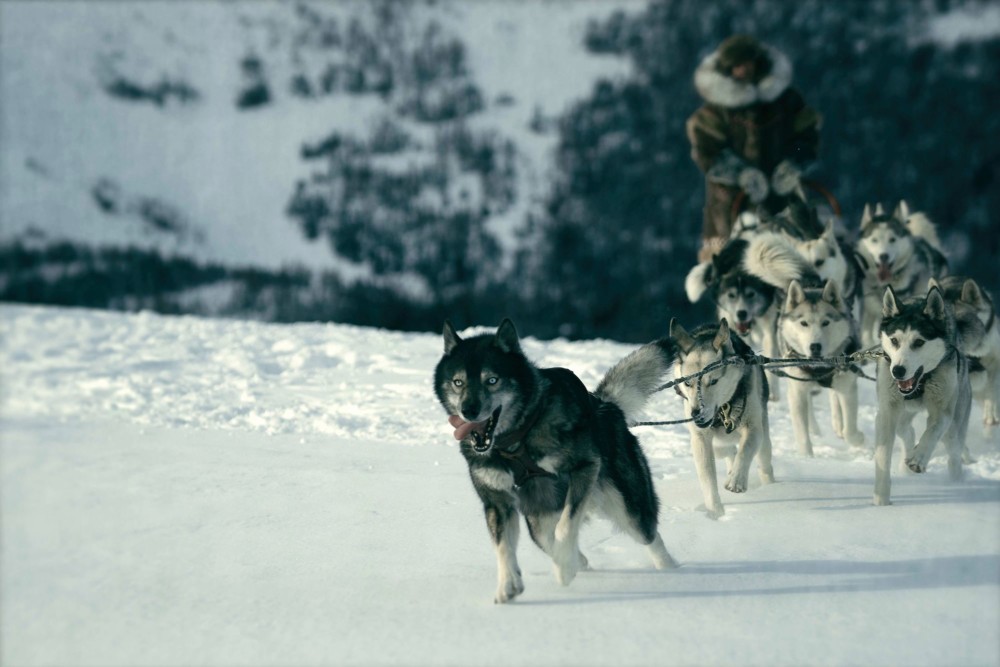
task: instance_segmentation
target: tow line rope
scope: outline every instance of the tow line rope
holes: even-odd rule
[[[726,365],[759,366],[768,369],[791,367],[820,366],[831,367],[854,372],[870,380],[875,380],[858,369],[855,363],[863,360],[883,358],[885,354],[879,345],[849,354],[825,358],[773,358],[756,354],[731,356],[709,364],[699,371],[667,382],[656,388],[653,393],[664,390],[700,377]],[[689,419],[633,422],[630,426],[662,426],[686,423],[694,420]]]

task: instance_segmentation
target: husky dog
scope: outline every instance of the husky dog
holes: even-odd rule
[[[906,466],[913,472],[924,473],[939,440],[944,437],[947,445],[949,474],[954,481],[962,477],[962,460],[971,406],[971,394],[967,359],[960,351],[955,319],[939,288],[933,286],[924,297],[902,302],[891,285],[886,288],[883,303],[880,337],[885,356],[878,361],[877,380],[878,409],[875,438],[875,461],[876,465],[874,499],[875,505],[888,505],[890,496],[890,470],[893,444],[897,433],[903,439]],[[926,428],[916,444],[912,421],[919,411],[927,412]]]
[[[796,248],[806,261],[813,266],[820,279],[833,281],[837,284],[839,293],[853,314],[860,316],[860,300],[862,293],[862,270],[853,248],[836,234],[834,221],[830,219],[822,233],[817,238],[793,241]],[[859,306],[857,313],[854,309],[855,303]]]
[[[791,282],[778,323],[779,339],[783,357],[808,359],[834,356],[853,353],[859,349],[857,327],[849,309],[840,294],[837,282],[829,279],[822,289],[804,288],[796,281]],[[857,426],[857,376],[851,369],[822,366],[803,366],[786,369],[785,375],[790,379],[788,390],[789,404],[793,427],[800,453],[807,456],[814,455],[808,427],[812,413],[811,394],[816,387],[830,388],[830,402],[834,433],[853,446],[862,446],[865,438]]]
[[[781,234],[772,232],[759,232],[750,237],[729,240],[720,253],[710,260],[696,265],[685,278],[685,290],[690,301],[697,302],[707,292],[718,309],[719,317],[733,323],[732,329],[754,349],[775,357],[778,352],[776,329],[778,306],[789,283],[794,279],[816,285],[819,281],[815,272]],[[778,395],[776,383],[772,382],[771,398],[776,400]]]
[[[692,450],[708,515],[715,518],[725,514],[717,485],[715,455],[726,456],[728,462],[727,489],[736,493],[747,491],[750,463],[757,454],[761,481],[766,484],[774,481],[771,459],[771,447],[767,409],[768,382],[760,366],[733,364],[724,366],[702,376],[677,385],[678,391],[686,402],[686,412],[693,421],[689,423]],[[674,367],[677,378],[699,372],[711,363],[740,355],[749,355],[753,352],[741,339],[730,331],[727,321],[724,317],[718,325],[704,325],[689,333],[674,319],[670,325],[670,337],[676,344],[679,363]]]
[[[960,340],[960,349],[969,359],[969,371],[973,397],[983,402],[983,421],[986,426],[1000,425],[1000,328],[992,299],[974,280],[955,276],[950,276],[940,280],[930,279],[928,288],[938,287],[954,313]]]
[[[906,202],[901,200],[892,215],[887,215],[878,203],[873,214],[869,205],[865,206],[861,222],[860,236],[857,243],[858,256],[864,272],[864,301],[862,305],[862,343],[867,346],[874,344],[879,335],[878,322],[882,306],[882,299],[886,286],[892,286],[896,294],[902,298],[919,295],[931,277],[939,278],[947,274],[947,263],[933,223],[922,213],[911,213]]]
[[[523,354],[514,324],[506,318],[495,333],[461,339],[448,321],[444,326],[444,354],[435,368],[435,393],[447,412],[469,469],[472,483],[483,504],[488,528],[498,556],[498,583],[494,602],[505,603],[524,591],[516,556],[520,513],[524,514],[531,539],[554,560],[556,578],[565,586],[588,564],[578,548],[578,534],[585,514],[596,509],[648,549],[656,569],[676,567],[657,530],[659,504],[646,459],[626,420],[634,417],[657,387],[659,379],[670,367],[676,356],[674,343],[666,338],[639,348],[610,369],[594,392],[590,394],[576,375],[564,368],[538,368]]]

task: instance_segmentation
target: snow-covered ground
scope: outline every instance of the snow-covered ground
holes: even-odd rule
[[[429,380],[442,346],[440,336],[321,324],[279,325],[7,305],[0,307],[0,585],[0,662],[6,665],[495,665],[586,664],[881,665],[997,665],[1000,653],[1000,443],[983,435],[976,406],[970,446],[978,461],[961,484],[948,483],[940,457],[926,475],[895,475],[892,507],[872,507],[873,463],[827,435],[813,460],[796,456],[785,404],[771,405],[777,483],[737,495],[723,491],[728,514],[715,522],[704,513],[684,427],[639,427],[662,503],[661,532],[682,568],[669,572],[652,571],[644,550],[597,519],[583,530],[583,549],[594,567],[565,588],[557,585],[547,560],[525,535],[519,548],[527,591],[509,606],[494,606],[495,562],[480,507]],[[608,341],[540,341],[527,337],[525,348],[538,364],[570,366],[593,388],[605,369],[632,347]],[[648,410],[651,418],[680,417],[679,398],[663,391]],[[863,382],[861,423],[870,442],[875,411],[871,383]]]

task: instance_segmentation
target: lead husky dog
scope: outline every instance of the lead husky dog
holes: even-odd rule
[[[643,406],[675,359],[674,343],[666,338],[639,348],[610,369],[592,394],[568,368],[538,368],[524,356],[514,324],[506,318],[495,333],[461,339],[448,321],[443,327],[444,354],[435,368],[435,394],[447,412],[468,465],[472,483],[483,504],[488,528],[497,554],[498,578],[495,603],[507,602],[525,589],[516,556],[519,527],[518,511],[525,516],[531,539],[554,560],[556,579],[567,586],[587,562],[578,548],[578,533],[586,513],[596,509],[648,549],[656,569],[676,567],[657,530],[659,504],[645,456],[627,424]]]
[[[911,213],[906,201],[901,201],[892,215],[886,214],[879,203],[873,214],[870,206],[866,205],[862,216],[860,234],[857,245],[858,256],[864,272],[864,300],[862,306],[862,343],[866,346],[873,345],[879,336],[878,325],[885,288],[890,285],[900,298],[920,295],[931,277],[943,277],[947,272],[947,263],[934,225],[924,213]]]
[[[730,364],[676,386],[686,403],[693,455],[708,515],[715,518],[724,514],[717,483],[715,459],[717,453],[728,460],[727,489],[735,493],[747,491],[750,463],[757,454],[761,481],[766,484],[774,481],[771,459],[771,445],[767,410],[768,382],[760,365]],[[704,325],[689,333],[674,319],[670,325],[670,338],[676,342],[679,363],[674,367],[677,378],[697,373],[714,362],[752,354],[752,350],[737,336],[731,332],[724,317],[719,325]]]
[[[804,288],[796,281],[791,282],[778,324],[779,339],[783,358],[814,359],[849,354],[859,350],[857,327],[849,308],[842,298],[836,281],[828,280],[822,289]],[[857,427],[857,376],[851,369],[828,366],[803,366],[787,368],[789,406],[794,430],[800,453],[807,456],[814,455],[808,427],[812,413],[811,391],[819,387],[830,389],[830,403],[834,433],[853,446],[862,446],[865,438]]]
[[[971,395],[967,358],[961,353],[954,317],[940,290],[933,286],[924,297],[904,302],[899,299],[890,285],[885,291],[880,329],[880,339],[885,356],[878,361],[877,380],[878,413],[876,421],[875,450],[876,467],[874,501],[877,506],[890,503],[890,466],[895,435],[899,434],[903,441],[906,466],[913,472],[924,473],[939,440],[944,438],[948,449],[948,468],[953,481],[962,477],[962,462],[971,406]],[[927,413],[926,429],[916,443],[912,420],[921,410]]]
[[[929,288],[938,286],[954,313],[961,342],[960,349],[969,359],[970,382],[974,397],[983,402],[983,421],[986,426],[1000,425],[1000,331],[992,299],[974,280],[953,276],[939,280],[931,279]]]

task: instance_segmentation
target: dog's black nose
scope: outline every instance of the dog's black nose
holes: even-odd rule
[[[811,343],[810,346],[810,352],[812,355],[817,357],[820,356],[822,349],[822,344],[818,343]]]
[[[892,367],[891,371],[893,376],[898,379],[903,379],[906,375],[906,371],[905,367],[898,365]]]
[[[481,405],[478,403],[462,403],[461,413],[462,415],[467,421],[474,421],[481,411]]]
[[[739,321],[744,322],[748,319],[748,314],[746,310],[740,310],[736,313]]]
[[[887,253],[883,253],[878,256],[878,258],[880,263],[887,263],[889,259],[889,255]]]
[[[825,262],[825,259],[818,259],[815,261],[815,265],[818,269],[819,268],[823,266]]]

